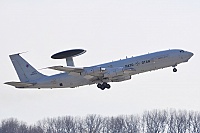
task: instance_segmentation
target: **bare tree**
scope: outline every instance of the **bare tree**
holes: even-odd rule
[[[147,133],[200,133],[200,112],[191,112],[193,111],[188,112],[183,110],[181,111],[172,110],[168,111],[164,110],[161,111],[155,110],[151,111],[145,111],[141,117],[132,115],[128,116],[107,117],[103,117],[98,115],[89,115],[83,118],[79,117],[75,117],[69,116],[53,118],[47,118],[37,122],[37,124],[28,126],[25,122],[20,122],[16,119],[12,118],[1,121],[0,126],[0,133],[142,133],[140,132]]]
[[[101,119],[103,119],[102,129],[102,133],[111,133],[110,124],[110,118],[109,117],[105,117]]]
[[[188,123],[187,121],[188,129],[189,133],[200,133],[200,113],[196,112],[191,112],[193,111],[189,112],[188,117]]]
[[[4,120],[1,122],[1,128],[0,132],[3,133],[29,133],[28,127],[29,128],[26,123],[22,122],[19,122],[17,119],[11,118],[10,119]]]
[[[44,133],[43,129],[39,126],[34,126],[36,125],[32,126],[29,126],[28,132],[29,131],[28,133]]]
[[[102,130],[102,133],[119,133],[123,132],[130,133],[139,133],[140,131],[140,120],[139,116],[135,116],[131,115],[132,116],[126,116],[110,117],[106,117],[102,118],[104,119]]]
[[[188,127],[187,124],[188,126],[187,112],[185,111],[177,111],[179,112],[174,111],[170,111],[170,115],[168,121],[168,132],[171,133],[185,133],[187,131]]]
[[[139,116],[135,116],[131,115],[132,116],[126,116],[125,120],[124,120],[126,127],[127,131],[126,129],[127,133],[140,133],[140,120]]]
[[[18,133],[29,133],[28,127],[26,123],[21,122],[19,125],[18,129]]]
[[[41,128],[42,129],[44,133],[55,133],[54,126],[54,122],[52,117],[51,119],[49,118],[45,119],[42,120],[37,122],[37,126]]]
[[[76,119],[70,116],[67,116],[62,118],[62,122],[63,126],[61,126],[65,129],[63,130],[67,132],[65,133],[73,133],[77,132],[77,125],[75,120]]]
[[[143,129],[142,127],[143,132],[148,133],[161,133],[165,132],[167,124],[167,113],[166,111],[162,111],[154,110],[155,111],[150,111],[152,112],[148,111],[144,112],[142,120],[143,124],[142,123]]]
[[[19,124],[18,120],[13,118],[9,118],[11,119],[4,120],[2,121],[1,126],[1,132],[4,133],[17,133],[18,132]]]
[[[111,117],[110,120],[110,128],[112,132],[118,133],[125,132],[127,128],[125,125],[125,121],[123,117],[124,116],[120,116],[116,117]]]
[[[97,115],[88,115],[85,119],[85,128],[87,132],[88,133],[99,133],[100,132],[102,128],[103,120],[101,116]]]
[[[77,133],[86,133],[86,130],[84,126],[84,120],[83,120],[80,118],[76,118],[77,129]]]
[[[176,119],[176,111],[170,111],[169,117],[168,120],[168,128],[167,132],[170,133],[176,133],[176,121],[175,123]]]

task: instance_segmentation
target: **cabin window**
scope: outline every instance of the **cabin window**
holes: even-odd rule
[[[183,53],[185,51],[181,50],[180,49],[180,53]]]

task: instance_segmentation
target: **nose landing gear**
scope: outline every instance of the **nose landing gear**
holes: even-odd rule
[[[100,84],[96,84],[98,85],[96,86],[102,90],[106,89],[104,88],[110,89],[111,86],[109,86],[111,85],[105,82],[101,83],[103,84],[98,83]]]
[[[176,64],[172,66],[173,68],[173,72],[177,72],[176,66],[178,65]]]
[[[177,72],[177,69],[175,68],[173,68],[173,72]]]

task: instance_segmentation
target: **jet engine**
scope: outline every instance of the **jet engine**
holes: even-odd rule
[[[100,74],[101,73],[103,73],[101,72],[105,69],[104,68],[98,67],[88,67],[84,68],[84,71],[80,73],[82,74],[80,75],[92,75],[96,76]]]
[[[112,79],[110,80],[113,82],[119,82],[131,79],[131,76],[129,75],[127,76],[119,76]]]
[[[106,69],[106,73],[105,71],[104,76],[106,78],[110,78],[123,75],[124,74],[124,70],[123,67],[120,67],[116,68],[112,68]]]

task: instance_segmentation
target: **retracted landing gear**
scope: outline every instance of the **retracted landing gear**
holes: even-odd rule
[[[103,84],[97,84],[97,87],[101,89],[102,90],[106,89],[104,88],[110,89],[111,86],[109,86],[111,85],[105,82],[101,83]]]

